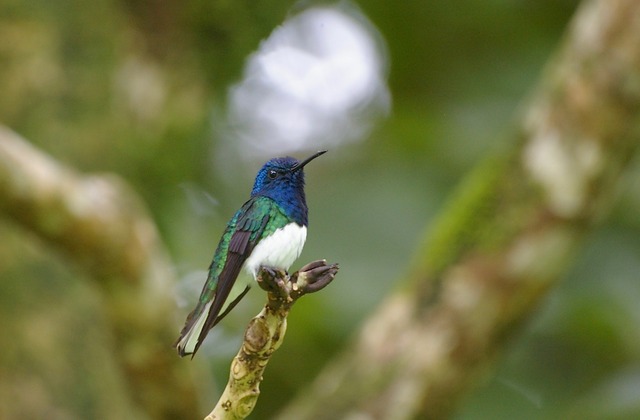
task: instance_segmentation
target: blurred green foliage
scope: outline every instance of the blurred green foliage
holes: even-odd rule
[[[458,0],[443,2],[369,0],[359,5],[384,36],[389,53],[389,82],[394,104],[392,115],[365,141],[333,150],[307,172],[311,225],[302,262],[321,257],[342,263],[339,279],[322,293],[297,305],[290,319],[286,342],[270,363],[253,418],[266,418],[300,389],[345,342],[403,272],[420,235],[455,184],[485,154],[502,147],[518,107],[533,88],[577,5],[577,0]],[[2,0],[0,14],[0,120],[55,157],[82,171],[113,171],[125,177],[147,201],[159,225],[181,276],[205,270],[227,217],[247,198],[253,174],[261,162],[245,162],[230,174],[215,166],[219,123],[228,86],[240,77],[244,60],[294,6],[292,2],[132,0],[60,1]],[[640,413],[640,329],[640,217],[640,172],[636,169],[618,200],[613,217],[587,241],[566,281],[550,294],[538,314],[512,344],[495,372],[460,408],[458,419],[530,418],[631,418]],[[101,311],[99,294],[61,254],[8,221],[0,222],[0,303],[0,321],[5,328],[0,344],[1,405],[33,407],[32,418],[39,418],[39,407],[54,406],[64,418],[125,418],[135,414],[107,351],[110,341]],[[246,322],[262,305],[262,295],[255,293],[224,322],[223,333],[237,342]],[[218,386],[225,383],[233,346],[211,344],[200,356],[212,358],[211,375]],[[186,309],[176,312],[176,334]],[[215,402],[212,394],[203,404],[203,413]],[[19,412],[0,408],[0,418]],[[197,207],[185,191],[195,192]],[[107,416],[103,407],[118,407]]]

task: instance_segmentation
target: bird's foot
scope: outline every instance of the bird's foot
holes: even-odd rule
[[[285,270],[267,266],[261,266],[256,280],[261,288],[269,293],[281,298],[288,298],[289,292],[285,280],[288,279],[288,275]]]

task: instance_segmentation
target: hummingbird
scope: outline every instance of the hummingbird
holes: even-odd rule
[[[208,271],[208,275],[196,306],[188,316],[178,339],[174,344],[180,356],[195,355],[210,330],[233,309],[249,290],[261,267],[266,267],[287,270],[299,256],[306,240],[308,220],[308,211],[304,188],[305,183],[303,167],[327,151],[316,153],[301,161],[291,157],[274,158],[265,163],[258,172],[249,198],[229,221],[216,249]]]

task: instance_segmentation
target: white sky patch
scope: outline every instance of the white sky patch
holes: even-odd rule
[[[359,139],[366,135],[378,118],[389,112],[390,96],[386,83],[386,57],[382,38],[372,25],[354,7],[343,6],[312,8],[292,17],[274,31],[248,60],[242,81],[231,89],[229,97],[229,119],[233,137],[239,147],[256,155],[274,155],[291,154],[300,150],[316,150]]]

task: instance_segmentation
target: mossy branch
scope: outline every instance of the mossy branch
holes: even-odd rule
[[[409,419],[440,419],[450,417],[462,395],[489,366],[521,324],[535,309],[549,289],[559,282],[586,233],[593,229],[609,211],[625,170],[640,145],[640,2],[636,0],[585,1],[578,11],[560,48],[525,110],[525,114],[514,133],[510,149],[472,172],[455,194],[417,252],[402,288],[387,298],[368,319],[351,344],[323,370],[315,382],[281,413],[278,419],[317,420],[352,418]]]
[[[298,299],[306,294],[317,292],[328,285],[334,278],[338,270],[338,264],[328,264],[323,260],[308,263],[290,277],[283,271],[262,267],[258,275],[258,284],[267,292],[267,303],[261,312],[249,322],[240,350],[232,362],[228,384],[214,409],[204,420],[237,420],[246,418],[254,408],[260,392],[259,387],[262,380],[264,370],[271,356],[279,347],[284,339],[289,311]]]
[[[102,292],[102,299],[115,342],[113,351],[131,388],[129,393],[140,408],[152,418],[187,417],[194,415],[196,404],[194,384],[179,361],[168,348],[175,332],[173,285],[175,281],[171,262],[154,222],[136,193],[120,178],[112,174],[82,174],[62,164],[38,149],[9,129],[0,126],[0,213],[21,225],[86,270]],[[166,383],[172,383],[172,393],[166,392]]]

